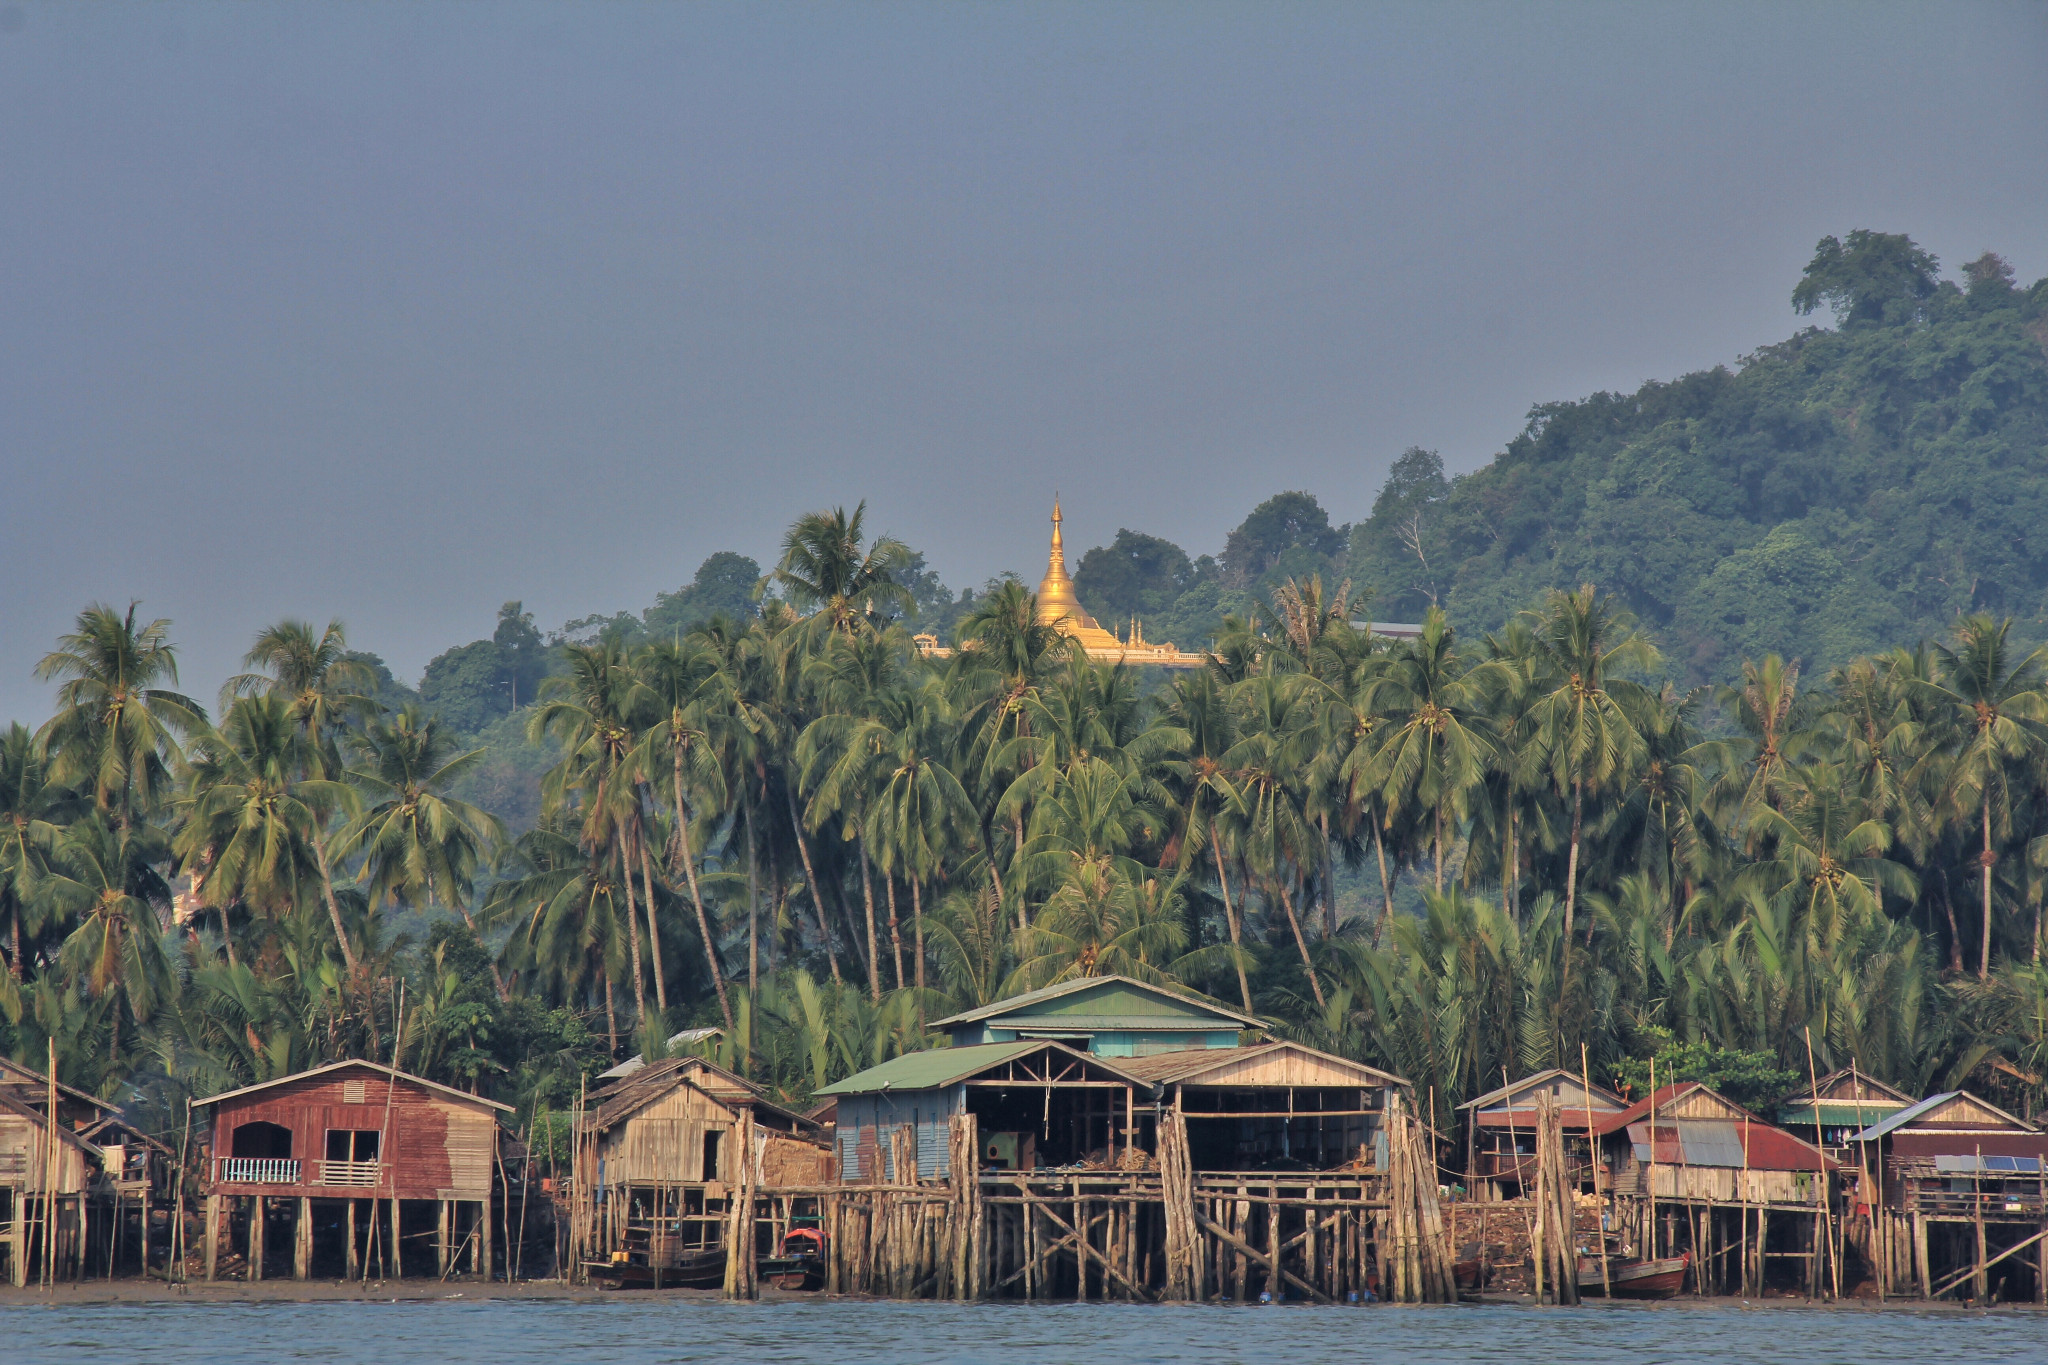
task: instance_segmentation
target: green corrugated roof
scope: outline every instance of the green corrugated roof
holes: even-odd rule
[[[1061,1022],[1075,1018],[1128,1020],[1134,1029],[1162,1021],[1203,1021],[1219,1028],[1262,1027],[1261,1021],[1202,996],[1179,992],[1122,977],[1082,978],[1002,1000],[934,1022],[935,1029],[979,1021],[1043,1020]]]
[[[1798,1125],[1812,1126],[1817,1123],[1823,1127],[1862,1127],[1881,1120],[1907,1107],[1901,1103],[1874,1100],[1860,1103],[1824,1101],[1820,1103],[1818,1117],[1814,1114],[1814,1105],[1809,1101],[1794,1102],[1781,1108],[1778,1121],[1780,1126],[1796,1130]]]
[[[982,1070],[1047,1046],[1043,1041],[1027,1040],[953,1048],[940,1048],[904,1054],[879,1065],[857,1073],[815,1092],[819,1096],[872,1093],[884,1090],[913,1091],[940,1089]]]

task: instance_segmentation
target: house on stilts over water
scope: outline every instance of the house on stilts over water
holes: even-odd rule
[[[1832,1286],[1835,1278],[1833,1182],[1839,1163],[1819,1147],[1759,1117],[1701,1083],[1666,1085],[1620,1112],[1594,1121],[1602,1146],[1602,1183],[1615,1192],[1624,1254],[1649,1259],[1687,1255],[1692,1261],[1687,1288],[1699,1293],[1762,1294],[1767,1285],[1818,1294]]]
[[[801,1183],[788,1154],[812,1138],[791,1113],[740,1092],[746,1083],[704,1063],[674,1072],[675,1095],[700,1110],[720,1085],[737,1133],[715,1186],[687,1136],[642,1177],[704,1188],[695,1241],[663,1255],[662,1240],[690,1226],[672,1204],[618,1198],[611,1168],[579,1154],[577,1188],[566,1193],[581,1265],[618,1277],[610,1258],[621,1257],[639,1284],[660,1272],[700,1274],[713,1228],[723,1237],[725,1292],[752,1295],[757,1254],[788,1228],[810,1228],[824,1249],[817,1282],[828,1290],[907,1297],[988,1298],[1443,1300],[1455,1297],[1432,1152],[1417,1123],[1407,1082],[1379,1070],[1266,1035],[1266,1021],[1190,993],[1116,976],[1081,978],[942,1019],[931,1026],[949,1044],[902,1055],[821,1089],[834,1121],[821,1179]],[[599,1131],[623,1090],[601,1094],[583,1128],[587,1154],[602,1145]]]
[[[172,1210],[168,1200],[174,1165],[170,1150],[129,1123],[119,1108],[24,1065],[0,1058],[0,1254],[7,1282],[20,1287],[45,1277],[52,1281],[139,1272],[167,1257]]]
[[[370,1061],[349,1059],[194,1101],[210,1118],[208,1177],[201,1231],[206,1279],[215,1279],[237,1259],[251,1281],[275,1274],[390,1278],[449,1273],[465,1261],[472,1273],[489,1279],[503,1229],[493,1230],[494,1193],[502,1158],[499,1116],[511,1107]]]
[[[1901,1108],[1851,1136],[1860,1183],[1852,1214],[1862,1225],[1865,1252],[1884,1292],[1932,1298],[2017,1299],[2048,1303],[2048,1132],[1967,1092],[1953,1090]]]

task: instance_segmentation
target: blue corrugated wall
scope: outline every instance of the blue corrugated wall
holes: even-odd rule
[[[957,1085],[946,1090],[902,1092],[845,1096],[839,1100],[836,1119],[836,1135],[842,1180],[853,1182],[873,1180],[872,1163],[879,1163],[884,1181],[893,1182],[898,1178],[889,1159],[889,1131],[906,1125],[916,1130],[918,1170],[920,1178],[949,1178],[950,1115],[964,1111],[965,1087]]]

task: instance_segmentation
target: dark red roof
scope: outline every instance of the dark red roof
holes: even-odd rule
[[[1683,1082],[1664,1087],[1620,1113],[1598,1119],[1595,1130],[1604,1136],[1650,1120],[1653,1102],[1656,1108],[1657,1146],[1659,1161],[1666,1160],[1665,1150],[1674,1135],[1665,1131],[1668,1125],[1679,1121],[1668,1115],[1668,1107],[1676,1100],[1695,1091],[1704,1091],[1733,1110],[1732,1120],[1741,1138],[1748,1168],[1764,1170],[1834,1170],[1839,1165],[1818,1148],[1761,1119],[1698,1082]]]

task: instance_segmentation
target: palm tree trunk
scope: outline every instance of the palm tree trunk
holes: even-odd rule
[[[1960,933],[1949,891],[1948,880],[1945,867],[1940,874],[1941,885],[1940,900],[1946,919],[1949,931],[1949,970],[1959,974],[1964,970]]]
[[[217,905],[217,912],[226,953],[230,967],[238,965],[225,905]]]
[[[984,820],[981,826],[982,846],[986,852],[990,876],[996,895],[998,907],[1002,905],[1004,898],[1003,884],[994,854],[991,821]]]
[[[1279,893],[1319,1009],[1325,1008],[1325,999],[1303,935],[1302,929],[1288,890],[1287,880],[1279,882]]]
[[[1254,1011],[1243,962],[1239,921],[1232,902],[1219,839],[1212,825],[1210,842],[1215,863],[1233,952],[1233,962],[1240,987],[1242,1002],[1247,1013]]]
[[[1987,979],[1992,933],[1992,882],[1993,854],[1990,804],[1988,800],[1983,804],[1982,819],[1983,841],[1982,866],[1982,940],[1980,954],[1979,979]]]
[[[1334,893],[1333,861],[1331,857],[1328,814],[1325,812],[1318,816],[1322,838],[1320,863],[1321,879],[1320,891],[1324,912],[1325,938],[1334,938],[1337,932],[1337,911]]]
[[[859,842],[859,860],[866,920],[867,962],[871,1000],[878,1003],[880,999],[879,966],[875,911],[869,860],[864,837]]]
[[[320,876],[324,898],[337,943],[349,973],[354,974],[358,964],[347,936],[332,883],[327,857],[324,850],[324,839],[316,822],[311,831],[311,842],[316,855],[316,863]]]
[[[840,968],[833,947],[831,930],[826,918],[822,889],[816,876],[792,791],[785,786],[785,797],[809,892],[818,921],[823,949],[828,959],[832,978],[835,984],[843,984]]]
[[[1383,827],[1377,816],[1369,813],[1368,817],[1372,823],[1379,874],[1383,893],[1383,909],[1378,928],[1375,934],[1375,944],[1383,936],[1391,921],[1392,907],[1391,884],[1384,845]]]
[[[616,1061],[619,1049],[615,994],[610,971],[606,970],[604,974],[605,986],[605,1000],[609,1047],[609,1056]]]
[[[1563,929],[1567,946],[1572,935],[1574,922],[1576,890],[1582,828],[1583,802],[1583,777],[1575,780],[1573,814],[1568,862],[1567,889]]]
[[[743,797],[742,815],[746,828],[748,864],[748,983],[750,992],[759,992],[759,889],[757,848],[751,802]]]
[[[691,894],[707,960],[728,1037],[733,1035],[734,1021],[695,867],[683,787],[681,749],[674,750],[673,793],[678,822],[676,858],[682,865]]]
[[[642,887],[646,909],[657,1006],[664,1030],[669,1026],[665,990],[665,971],[662,959],[658,920],[645,830],[636,813],[634,841],[641,873]]]
[[[897,990],[904,989],[905,976],[895,887],[893,873],[885,872],[886,901],[888,913],[888,925]]]
[[[1014,823],[1015,838],[1014,844],[1013,873],[1020,867],[1024,845],[1024,830],[1021,812],[1016,817]],[[1024,900],[1026,892],[1024,887],[1020,884],[1018,901],[1016,906],[1018,926],[1020,930],[1029,929],[1029,924]]]
[[[635,1017],[638,1030],[644,1034],[646,1030],[645,990],[641,959],[641,944],[638,913],[629,861],[621,839],[621,846],[615,850],[620,881],[626,900],[629,941],[635,1002]]]
[[[920,887],[918,879],[913,877],[909,882],[913,906],[915,985],[920,993],[925,989],[926,981],[924,930],[922,916]]]
[[[1443,812],[1440,804],[1434,814],[1434,893],[1441,897],[1443,890]]]
[[[17,983],[24,979],[24,971],[22,961],[22,942],[20,906],[18,900],[12,907],[10,974]]]

